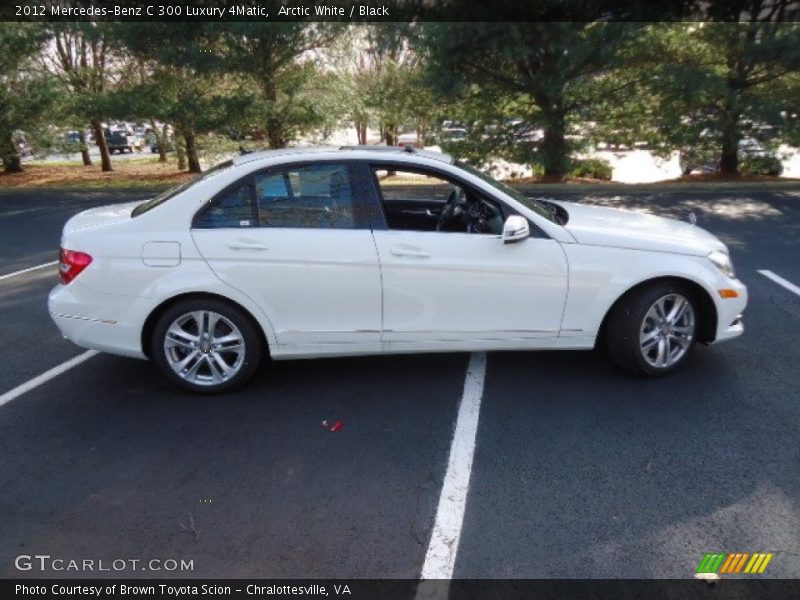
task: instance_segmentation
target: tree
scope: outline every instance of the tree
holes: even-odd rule
[[[145,73],[137,83],[129,85],[122,90],[132,113],[142,118],[171,124],[182,143],[176,148],[180,166],[184,153],[190,172],[200,172],[198,136],[216,129],[230,126],[251,110],[252,98],[227,71],[222,56],[222,30],[209,23],[149,23],[129,23],[119,27],[117,33],[119,40],[144,66]]]
[[[740,158],[739,149],[743,137],[748,136],[777,139],[783,124],[783,114],[790,106],[785,80],[800,70],[800,28],[797,24],[752,20],[738,23],[713,22],[687,25],[665,25],[657,29],[651,38],[660,52],[660,60],[653,70],[655,77],[649,81],[650,90],[665,109],[660,117],[660,135],[669,142],[693,137],[693,146],[708,146],[719,159],[719,167],[722,174],[733,176],[738,174]]]
[[[483,105],[488,106],[494,98],[501,104],[514,104],[519,110],[518,118],[529,124],[535,124],[543,130],[543,137],[538,147],[546,178],[561,179],[568,170],[571,147],[567,135],[570,122],[585,116],[601,97],[618,97],[634,85],[635,80],[624,76],[626,52],[640,28],[627,23],[583,22],[517,22],[513,23],[429,23],[420,39],[431,59],[431,78],[441,91],[455,97],[483,96]],[[506,119],[495,123],[498,132],[503,135],[518,124]],[[486,120],[504,117],[500,115],[486,115]],[[613,71],[618,75],[613,81],[609,76]]]
[[[417,94],[422,86],[421,72],[422,66],[420,54],[416,52],[411,42],[413,26],[405,23],[379,23],[367,26],[365,30],[366,47],[365,51],[371,72],[365,86],[367,106],[374,112],[381,128],[382,136],[388,146],[393,146],[397,144],[400,125],[413,118],[411,112],[418,106],[417,116],[431,107],[421,101],[430,99],[429,95]]]
[[[44,64],[71,94],[70,105],[90,123],[101,157],[102,171],[112,171],[112,166],[103,125],[106,95],[113,90],[124,67],[124,57],[116,43],[112,32],[114,24],[93,22],[48,23],[48,30],[51,37],[50,51],[44,55]]]
[[[31,57],[38,52],[44,42],[44,37],[39,27],[33,24],[11,23],[0,23],[0,155],[6,172],[19,172],[23,170],[15,136],[18,131],[24,130],[30,133],[43,119],[54,99],[53,88],[50,82],[31,69]]]
[[[316,52],[331,43],[340,30],[337,25],[326,23],[308,23],[302,22],[266,23],[234,22],[220,26],[223,33],[222,57],[227,69],[251,78],[260,91],[262,120],[266,126],[268,143],[271,148],[284,148],[300,131],[310,127],[309,116],[314,114],[304,99],[303,92],[312,82],[317,71],[313,66],[316,60]]]

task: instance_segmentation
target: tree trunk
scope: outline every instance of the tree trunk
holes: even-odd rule
[[[417,138],[420,146],[424,148],[426,145],[427,139],[427,133],[428,129],[427,125],[425,121],[419,118],[417,125]]]
[[[13,140],[9,137],[2,145],[2,157],[4,165],[4,171],[7,173],[13,173],[22,172],[23,170],[21,163],[21,158],[15,147]]]
[[[262,86],[265,100],[267,101],[269,115],[266,122],[268,147],[272,149],[276,149],[285,148],[288,142],[284,122],[279,116],[279,112],[277,107],[278,99],[277,87],[272,76],[265,76],[264,81]]]
[[[397,146],[397,126],[393,125],[386,125],[385,128],[385,138],[387,146]]]
[[[561,181],[567,173],[569,158],[565,135],[566,131],[565,122],[565,112],[559,103],[549,106],[543,103],[544,136],[541,146],[541,150],[545,181]]]
[[[160,137],[157,132],[156,134],[159,145],[159,163],[167,163],[167,153],[169,141],[169,137],[168,124],[163,124]],[[154,126],[154,132],[158,131],[157,127]]]
[[[89,149],[86,141],[86,137],[84,131],[80,129],[79,134],[79,141],[82,160],[84,166],[91,166],[92,164],[91,158],[89,153]]]
[[[156,143],[159,149],[159,156],[158,163],[167,163],[167,155],[166,157],[168,138],[168,125],[164,123],[160,133],[158,127],[156,124],[155,119],[150,119],[150,123]]]
[[[738,104],[736,97],[730,99],[724,106],[721,121],[722,144],[720,162],[719,167],[721,175],[731,177],[738,177],[739,173],[738,167],[739,163],[738,149],[741,135],[739,127],[740,114],[737,104]]]
[[[285,148],[287,144],[285,133],[283,128],[283,124],[279,118],[274,117],[270,117],[267,122],[267,138],[270,149],[276,149]]]
[[[109,151],[102,125],[99,119],[92,119],[91,122],[92,129],[94,133],[96,143],[100,151],[102,170],[104,172],[109,172],[113,170]]]
[[[191,173],[201,173],[202,171],[197,154],[195,134],[193,130],[190,129],[184,132],[184,136],[186,147],[186,153],[188,161],[189,171]]]
[[[174,139],[175,148],[177,160],[177,167],[179,171],[183,171],[187,168],[186,161],[186,155],[184,143],[184,140],[178,138],[183,138],[183,134],[180,133],[180,129],[176,128]]]
[[[361,145],[367,145],[367,124],[362,121],[357,121],[355,124],[357,134],[358,144]]]

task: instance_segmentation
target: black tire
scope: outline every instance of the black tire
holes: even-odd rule
[[[181,301],[168,308],[160,317],[154,327],[150,347],[150,356],[168,380],[179,387],[201,394],[213,394],[231,391],[245,385],[252,377],[261,362],[265,349],[262,336],[253,320],[240,309],[224,301],[208,298],[198,298]],[[196,383],[182,377],[172,368],[165,345],[167,331],[175,321],[194,311],[206,311],[216,313],[231,322],[240,332],[244,345],[243,359],[235,374],[218,383]],[[184,353],[190,351],[181,349]]]
[[[605,333],[606,347],[611,358],[621,368],[640,375],[649,376],[658,376],[670,373],[681,367],[691,354],[701,327],[698,302],[692,290],[680,282],[660,281],[634,291],[622,298],[612,309],[606,322]],[[675,294],[679,295],[688,301],[693,315],[694,327],[693,333],[683,354],[673,363],[666,366],[655,366],[647,360],[640,345],[640,334],[648,311],[660,299]]]

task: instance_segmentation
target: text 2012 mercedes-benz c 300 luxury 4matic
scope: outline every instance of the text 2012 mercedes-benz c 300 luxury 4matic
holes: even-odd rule
[[[389,353],[496,350],[589,349],[604,343],[614,361],[628,370],[652,376],[671,372],[685,362],[696,342],[711,343],[739,336],[748,292],[736,278],[726,246],[713,235],[691,224],[639,213],[565,202],[533,200],[446,155],[410,149],[346,147],[337,149],[295,149],[246,154],[211,169],[193,181],[143,203],[116,205],[83,211],[65,224],[60,253],[60,282],[49,295],[49,312],[64,336],[83,347],[154,361],[171,381],[197,392],[220,392],[247,382],[265,356],[281,359]]]

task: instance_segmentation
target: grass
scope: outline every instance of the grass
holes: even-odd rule
[[[66,161],[44,163],[33,161],[24,164],[22,173],[0,173],[0,188],[40,188],[125,189],[169,187],[179,184],[194,176],[186,171],[177,171],[174,161],[159,163],[157,157],[147,157],[142,159],[119,161],[112,161],[113,171],[103,172],[99,164],[84,166],[79,162]]]

